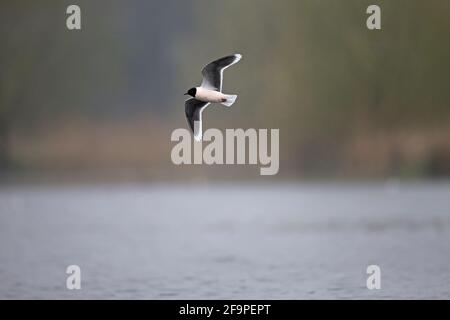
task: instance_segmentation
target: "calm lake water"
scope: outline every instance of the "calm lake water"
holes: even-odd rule
[[[109,186],[5,186],[0,189],[0,298],[85,299],[95,298],[114,299],[264,299],[407,298],[450,298],[450,183],[432,184],[285,184],[262,186],[249,184],[235,185],[131,185]],[[82,290],[66,290],[66,267],[73,264],[81,266]],[[381,267],[381,290],[366,289],[366,267],[372,263]]]

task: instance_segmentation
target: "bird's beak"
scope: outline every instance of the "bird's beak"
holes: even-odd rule
[[[187,93],[182,94],[185,95],[189,95],[189,93],[185,92]]]

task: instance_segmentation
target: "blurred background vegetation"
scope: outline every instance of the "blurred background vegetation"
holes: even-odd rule
[[[253,166],[203,166],[175,167],[170,160],[170,135],[173,129],[187,126],[184,116],[184,93],[187,88],[200,83],[200,70],[208,61],[232,53],[242,53],[244,58],[238,65],[226,71],[224,91],[239,94],[238,103],[231,109],[213,107],[204,112],[205,128],[280,128],[280,174],[274,178],[327,179],[439,178],[450,176],[450,1],[398,0],[394,1],[270,0],[108,1],[3,0],[0,5],[0,180],[5,181],[52,177],[99,179],[142,179],[146,180],[263,178]],[[372,3],[382,7],[382,31],[369,31],[366,27],[366,9]],[[82,12],[82,31],[66,30],[66,7],[78,3]]]

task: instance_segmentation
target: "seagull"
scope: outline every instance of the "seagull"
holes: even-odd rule
[[[243,57],[239,54],[234,54],[216,60],[206,65],[202,70],[203,81],[200,86],[189,89],[184,95],[188,95],[193,97],[185,101],[185,111],[188,122],[189,125],[194,134],[194,138],[197,142],[202,140],[202,111],[211,103],[219,103],[228,107],[230,107],[236,101],[237,95],[230,95],[222,93],[223,77],[223,70],[236,63]]]

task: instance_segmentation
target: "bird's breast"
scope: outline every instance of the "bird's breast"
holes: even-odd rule
[[[216,103],[220,103],[226,101],[226,99],[225,95],[220,92],[203,88],[198,86],[195,98],[198,100],[206,102]]]

